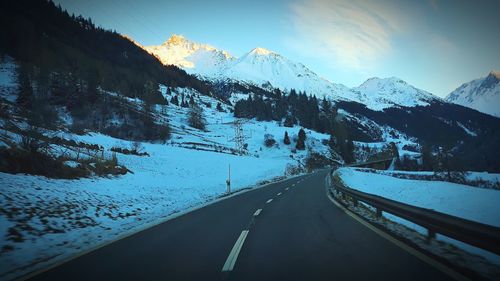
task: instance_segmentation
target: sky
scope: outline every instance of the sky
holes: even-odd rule
[[[173,34],[179,34],[194,42],[205,43],[227,51],[238,58],[256,47],[262,47],[278,53],[294,61],[302,63],[321,76],[333,82],[353,87],[372,77],[398,77],[417,87],[443,97],[462,84],[476,78],[485,77],[492,70],[500,70],[500,0],[290,0],[264,1],[216,0],[212,1],[186,0],[178,1],[164,0],[54,0],[71,13],[90,17],[97,25],[127,35],[143,45],[160,45]]]

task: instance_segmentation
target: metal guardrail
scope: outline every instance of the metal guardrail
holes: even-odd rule
[[[435,237],[436,233],[446,236],[465,243],[494,253],[500,255],[500,228],[437,212],[433,210],[414,206],[406,204],[379,196],[366,193],[342,186],[334,183],[333,179],[330,178],[330,193],[334,189],[341,193],[343,197],[349,197],[357,206],[358,200],[375,208],[377,212],[377,216],[381,216],[383,211],[399,217],[426,228],[428,232],[428,238],[431,239]]]
[[[395,157],[391,157],[383,159],[369,161],[365,162],[355,163],[347,165],[349,167],[355,167],[364,166],[377,163],[386,162],[391,161],[395,159]]]

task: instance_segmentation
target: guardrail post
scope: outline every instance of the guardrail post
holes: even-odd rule
[[[427,229],[427,242],[429,242],[434,239],[436,238],[436,233],[435,231],[431,229]]]
[[[354,207],[358,207],[358,200],[353,197],[351,197],[351,198],[353,202]]]
[[[343,200],[348,199],[359,206],[359,201],[369,206],[373,216],[377,219],[382,219],[383,212],[394,215],[419,225],[425,229],[427,233],[424,239],[426,243],[431,244],[436,238],[438,233],[462,242],[488,251],[496,254],[500,254],[500,227],[493,226],[442,213],[432,210],[410,205],[385,198],[379,197],[346,187],[331,182],[332,187],[331,191],[335,192],[335,196]]]

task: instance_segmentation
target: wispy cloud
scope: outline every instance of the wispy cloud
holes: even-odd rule
[[[377,59],[391,51],[391,35],[401,29],[404,25],[388,5],[384,6],[381,1],[345,0],[302,0],[291,4],[291,20],[297,36],[291,41],[303,52],[310,52],[310,54],[333,60],[343,66],[355,69],[369,68],[371,64],[376,63]]]

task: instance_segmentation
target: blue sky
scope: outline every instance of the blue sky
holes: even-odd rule
[[[205,1],[193,0],[171,1],[145,0],[54,0],[70,12],[92,18],[95,23],[105,28],[112,29],[129,36],[143,45],[156,45],[165,41],[173,34],[180,34],[193,41],[209,44],[228,51],[235,56],[240,56],[258,46],[277,52],[295,61],[301,62],[320,75],[331,81],[349,86],[357,86],[370,77],[399,77],[420,88],[443,97],[463,83],[486,75],[492,70],[500,70],[500,1],[494,0],[416,0],[399,1],[385,0],[309,0],[253,1],[225,0]]]

